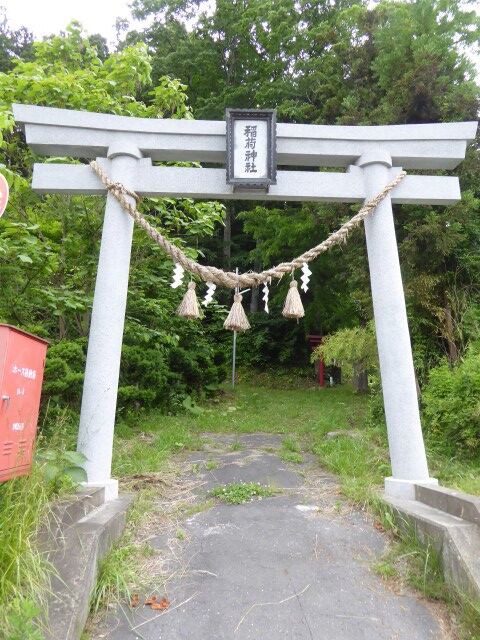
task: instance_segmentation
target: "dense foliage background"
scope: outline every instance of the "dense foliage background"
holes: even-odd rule
[[[30,187],[34,158],[12,116],[13,102],[154,118],[223,118],[225,107],[277,108],[279,122],[360,125],[477,120],[480,97],[472,61],[478,53],[480,25],[471,0],[132,0],[131,11],[146,27],[135,31],[126,20],[117,20],[117,42],[111,46],[102,34],[87,34],[77,22],[38,42],[26,28],[12,29],[0,7],[0,170],[10,183],[11,199],[0,224],[0,322],[10,323],[50,339],[40,424],[44,435],[31,476],[0,485],[0,565],[9,569],[0,571],[0,629],[10,638],[39,640],[43,637],[36,623],[45,606],[49,575],[37,547],[37,529],[66,476],[65,465],[81,464],[67,448],[74,447],[105,198],[34,194]],[[311,447],[323,465],[341,477],[347,495],[365,504],[366,487],[380,481],[389,471],[364,237],[361,229],[352,234],[347,245],[322,255],[312,265],[311,286],[304,298],[306,317],[298,323],[283,319],[281,312],[288,281],[271,287],[270,315],[264,314],[257,289],[244,296],[253,329],[237,341],[241,364],[274,371],[253,375],[253,384],[238,391],[236,406],[210,405],[207,410],[194,402],[225,380],[230,358],[231,335],[221,328],[231,296],[220,291],[201,322],[187,322],[174,314],[184,291],[170,289],[172,263],[142,232],[135,229],[118,402],[119,419],[115,442],[114,475],[156,471],[170,453],[186,446],[199,431],[269,429],[293,436],[309,434]],[[480,449],[480,164],[477,144],[472,144],[455,175],[461,175],[462,201],[452,207],[396,206],[395,218],[424,426],[434,475],[466,491],[477,492]],[[193,257],[224,268],[260,269],[291,258],[317,243],[353,214],[354,206],[252,202],[196,202],[186,199],[147,199],[140,206],[149,220]],[[307,334],[326,335],[321,355],[342,365],[344,377],[352,376],[357,392],[370,391],[368,417],[363,414],[364,399],[345,388],[320,396],[301,389],[301,375],[311,366]],[[359,427],[359,438],[324,438],[330,427]],[[138,412],[149,407],[172,414],[185,409],[190,416],[166,417],[154,412],[137,421]],[[56,479],[47,478],[48,465],[59,468]],[[268,390],[253,390],[262,379]],[[290,392],[299,383],[299,396]]]
[[[100,58],[98,47],[83,34],[79,25],[72,24],[64,34],[30,46],[28,60],[15,59],[11,71],[0,75],[2,100],[0,115],[3,131],[4,170],[12,189],[11,201],[0,228],[1,284],[0,318],[52,340],[48,355],[44,391],[44,409],[55,413],[58,408],[68,406],[77,409],[81,391],[87,339],[104,205],[104,198],[51,196],[39,197],[29,187],[33,157],[13,123],[10,110],[12,101],[150,117],[191,117],[184,86],[179,81],[165,77],[153,85],[151,79],[151,60],[144,44],[137,44]],[[170,288],[172,264],[143,233],[135,233],[119,395],[119,411],[155,405],[169,411],[178,409],[187,395],[223,380],[225,356],[221,336],[216,334],[222,310],[216,305],[208,310],[208,332],[201,325],[181,321],[174,312],[182,293]],[[202,240],[212,234],[223,219],[224,207],[219,203],[195,203],[190,200],[152,200],[143,205],[145,213],[195,257]],[[149,96],[148,104],[136,98],[142,90]]]
[[[362,0],[218,0],[214,5],[197,0],[133,0],[132,13],[148,25],[141,32],[130,29],[128,22],[118,22],[118,42],[111,51],[101,34],[86,35],[75,22],[62,33],[35,43],[26,29],[12,32],[5,19],[0,27],[0,113],[2,167],[13,191],[9,209],[0,223],[0,319],[52,339],[46,374],[45,401],[53,411],[59,406],[78,407],[104,203],[101,198],[34,195],[29,186],[33,157],[11,117],[12,101],[148,117],[223,118],[225,107],[276,107],[279,121],[331,124],[420,123],[477,119],[479,95],[472,58],[480,36],[474,1],[432,0],[366,2]],[[456,374],[468,349],[469,366],[480,370],[477,341],[480,337],[480,169],[477,145],[472,145],[459,169],[463,199],[453,207],[397,206],[395,216],[419,386],[426,389],[432,367],[439,367],[431,377],[436,389]],[[186,397],[223,379],[231,340],[220,328],[230,298],[222,292],[202,323],[185,323],[172,313],[182,293],[170,289],[171,262],[139,232],[135,234],[121,376],[120,411],[155,405],[174,412]],[[176,242],[210,264],[243,270],[266,267],[297,254],[319,241],[353,213],[348,205],[233,203],[228,204],[165,200],[145,202],[143,211]],[[306,318],[297,325],[280,316],[287,282],[272,288],[270,317],[262,313],[258,292],[253,290],[248,301],[253,330],[239,339],[239,358],[249,366],[308,365],[307,335],[351,330],[349,343],[355,356],[355,335],[363,336],[373,316],[363,233],[358,230],[344,249],[337,248],[315,260],[310,290],[305,297]],[[433,431],[439,430],[435,404],[441,393],[426,392]],[[479,428],[461,440],[473,451],[480,447]],[[480,391],[478,376],[471,378],[475,391]]]
[[[152,20],[152,26],[140,33],[126,32],[123,43],[146,42],[153,57],[153,77],[169,74],[185,82],[194,114],[199,118],[222,118],[225,107],[277,107],[279,121],[331,124],[371,124],[418,123],[477,119],[479,94],[473,66],[466,52],[474,52],[479,34],[474,2],[424,0],[370,3],[360,1],[218,0],[213,12],[201,13],[202,1],[134,0],[134,15]],[[430,367],[446,357],[455,365],[469,342],[479,334],[479,228],[477,218],[480,174],[477,150],[473,145],[459,170],[464,200],[454,207],[397,207],[396,221],[418,376],[423,385]],[[241,340],[240,351],[247,363],[289,363],[306,357],[305,333],[328,334],[343,328],[366,325],[372,316],[363,234],[359,232],[343,250],[337,249],[315,261],[311,289],[307,297],[307,319],[297,327],[278,319],[284,295],[284,283],[273,297],[274,320],[266,322],[262,314],[255,318],[255,332]],[[278,204],[269,205],[236,203],[228,207],[221,247],[214,247],[213,253],[224,266],[259,267],[287,259],[321,240],[351,213],[349,206]],[[252,296],[251,311],[257,310],[257,297]]]

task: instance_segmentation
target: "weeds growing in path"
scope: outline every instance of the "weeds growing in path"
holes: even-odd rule
[[[260,499],[264,497],[270,497],[278,493],[278,490],[270,486],[264,486],[258,483],[252,483],[232,483],[216,487],[210,492],[210,496],[217,498],[226,503],[236,505],[250,502],[255,499]]]

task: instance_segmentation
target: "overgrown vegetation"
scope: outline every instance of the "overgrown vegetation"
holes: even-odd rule
[[[385,476],[390,475],[386,429],[377,410],[372,409],[380,400],[378,393],[371,397],[355,394],[351,386],[343,385],[320,390],[312,378],[298,375],[298,371],[258,372],[242,370],[239,375],[240,379],[233,392],[227,385],[210,401],[201,405],[201,412],[167,416],[152,411],[142,418],[119,424],[113,462],[115,475],[120,476],[159,470],[173,452],[201,447],[200,434],[205,432],[238,434],[260,432],[284,434],[280,455],[291,453],[301,455],[301,450],[310,450],[318,456],[319,462],[337,474],[347,496],[359,502],[373,503]],[[445,484],[470,493],[480,494],[480,465],[478,458],[468,461],[446,455],[431,442],[427,433],[427,445],[432,474]],[[332,438],[326,435],[334,431]]]
[[[480,342],[471,346],[458,364],[452,368],[446,363],[430,369],[428,382],[424,388],[422,399],[424,407],[425,425],[429,440],[433,445],[444,451],[450,456],[459,458],[478,459],[480,452]]]
[[[384,555],[374,566],[377,573],[387,580],[394,579],[414,588],[421,592],[425,597],[437,600],[446,600],[448,596],[448,589],[444,581],[440,555],[429,540],[421,542],[413,529],[406,522],[400,531],[396,524],[389,509],[384,507],[381,513],[386,528],[395,534],[396,539]]]
[[[191,118],[191,111],[187,104],[186,86],[166,76],[153,85],[151,79],[151,59],[144,44],[136,44],[100,59],[96,46],[91,43],[78,24],[72,23],[63,36],[55,36],[34,43],[29,60],[15,59],[11,72],[0,75],[0,150],[2,154],[2,171],[10,184],[11,196],[7,213],[0,222],[0,280],[2,284],[0,320],[49,338],[53,342],[48,351],[42,407],[52,414],[62,407],[70,407],[74,415],[78,410],[83,378],[90,315],[104,204],[103,198],[33,194],[30,185],[33,156],[13,121],[11,103],[19,102],[148,117]],[[207,313],[208,333],[200,323],[188,323],[174,315],[182,294],[168,287],[173,263],[142,233],[136,231],[133,244],[129,296],[122,355],[118,410],[122,414],[154,406],[165,411],[178,411],[187,395],[202,395],[205,387],[224,380],[225,334],[220,329],[225,310],[217,304],[210,305]],[[224,206],[216,202],[195,202],[191,200],[151,199],[143,204],[143,213],[192,256],[196,256],[199,242],[213,233],[223,219]],[[141,99],[143,90],[148,93],[148,103]]]
[[[272,497],[276,492],[275,488],[268,486],[264,486],[258,483],[243,483],[232,483],[216,487],[210,491],[210,495],[228,504],[234,504],[236,505],[250,502],[255,499],[259,500],[265,497]]]
[[[407,586],[412,587],[431,600],[446,603],[454,617],[462,640],[477,640],[480,627],[480,604],[445,582],[440,554],[429,538],[419,538],[414,528],[406,522],[399,523],[394,519],[391,509],[384,504],[378,503],[376,510],[377,515],[385,527],[393,536],[391,544],[381,559],[375,563],[374,569],[384,580],[391,582],[396,586]]]
[[[303,462],[303,458],[301,454],[301,447],[297,441],[293,437],[289,437],[284,439],[282,443],[282,447],[279,453],[280,456],[284,461],[292,463],[299,464]]]
[[[38,549],[36,540],[39,524],[45,517],[48,511],[48,503],[50,493],[40,470],[36,469],[30,476],[17,478],[0,485],[0,600],[2,604],[0,611],[0,628],[5,638],[20,640],[41,640],[42,634],[34,624],[34,620],[41,615],[45,607],[48,588],[48,568],[44,558]]]
[[[134,0],[131,11],[147,25],[137,32],[124,21],[113,50],[101,34],[88,35],[74,22],[64,32],[35,42],[27,28],[11,29],[0,10],[0,168],[12,190],[8,210],[0,222],[0,319],[51,340],[46,366],[41,427],[54,482],[40,478],[38,468],[30,477],[0,486],[0,565],[8,568],[0,584],[0,598],[9,604],[0,612],[0,627],[14,638],[37,640],[31,623],[42,600],[45,571],[34,543],[36,529],[54,492],[67,488],[66,467],[76,479],[79,460],[68,453],[74,447],[104,204],[103,198],[35,194],[29,187],[34,156],[12,119],[11,104],[17,102],[152,118],[223,118],[225,107],[276,107],[280,122],[357,125],[475,120],[480,96],[470,55],[477,51],[479,27],[474,0],[454,0],[305,2],[292,0],[218,0],[204,13],[205,4],[192,0]],[[322,349],[323,356],[351,370],[357,390],[365,391],[369,371],[371,399],[353,396],[347,387],[314,391],[296,371],[259,374],[207,404],[225,377],[231,338],[220,329],[229,298],[219,291],[201,323],[187,323],[174,315],[182,293],[169,288],[172,263],[142,232],[135,231],[120,381],[114,475],[159,470],[173,452],[198,446],[200,431],[265,431],[285,434],[282,458],[299,463],[304,445],[316,453],[320,462],[339,474],[345,494],[358,501],[374,503],[375,489],[389,470],[380,386],[376,376],[371,303],[364,239],[360,230],[352,234],[347,245],[323,255],[313,263],[309,293],[304,296],[307,317],[296,325],[280,316],[287,279],[271,289],[269,317],[262,313],[258,288],[249,293],[251,332],[238,338],[238,359],[249,367],[308,366],[307,334],[330,334]],[[451,207],[402,206],[395,220],[432,473],[453,487],[480,494],[479,466],[480,268],[480,171],[478,148],[472,145],[459,169],[463,200]],[[191,256],[224,268],[257,269],[291,258],[323,239],[353,212],[349,205],[229,202],[228,208],[216,202],[152,198],[141,202],[142,213]],[[115,570],[125,559],[120,546],[103,568],[96,601],[126,585],[116,584]],[[54,437],[59,421],[66,425],[61,440]],[[326,439],[329,430],[346,432]]]
[[[166,465],[169,452],[201,445],[199,434],[203,432],[247,433],[264,432],[284,434],[281,449],[276,453],[284,459],[295,462],[302,457],[302,450],[316,453],[319,464],[337,475],[343,494],[358,505],[369,510],[393,536],[391,549],[374,567],[382,577],[416,588],[426,597],[447,603],[464,629],[462,638],[473,640],[477,638],[480,619],[477,605],[445,584],[438,554],[429,542],[421,543],[409,527],[398,528],[390,510],[379,497],[384,477],[391,474],[385,426],[381,421],[376,423],[372,420],[371,399],[354,393],[352,387],[342,386],[320,390],[312,380],[300,378],[291,372],[274,373],[242,371],[234,393],[227,388],[212,401],[202,406],[202,412],[181,416],[163,416],[157,413],[149,414],[148,437],[154,449],[161,443],[162,459],[157,459],[157,464]],[[436,447],[429,446],[429,462],[432,474],[443,484],[480,495],[480,465],[478,459],[466,461],[449,458]],[[211,495],[228,503],[238,504],[259,497],[266,488],[257,484],[233,484],[215,488]],[[130,448],[129,442],[145,425],[139,424],[129,426],[128,438],[118,437],[116,456],[122,460]],[[131,472],[138,473],[151,468],[148,456],[143,467],[139,456]],[[173,441],[176,431],[181,433],[181,441]],[[115,553],[114,566],[120,569],[121,565]],[[114,572],[110,570],[110,579],[114,581]]]
[[[50,587],[50,579],[53,570],[38,543],[41,527],[47,524],[52,501],[58,497],[73,492],[80,480],[84,478],[84,470],[78,466],[81,456],[75,452],[65,450],[58,442],[54,448],[43,448],[38,451],[31,473],[0,484],[0,600],[2,604],[0,611],[0,636],[13,640],[43,640],[42,626],[47,623],[45,615],[47,598]]]
[[[114,545],[99,564],[97,580],[91,598],[90,606],[92,614],[98,612],[101,608],[119,600],[130,601],[132,594],[132,589],[139,586],[143,579],[142,572],[143,564],[153,553],[152,548],[146,543],[139,544],[135,542],[135,528],[141,525],[153,507],[155,496],[155,486],[143,488],[136,493],[135,500],[127,514],[127,522],[125,530],[121,538],[114,543]]]

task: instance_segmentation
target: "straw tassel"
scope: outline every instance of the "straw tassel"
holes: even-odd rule
[[[298,289],[298,284],[296,280],[292,280],[290,283],[290,287],[286,298],[282,314],[284,317],[289,318],[299,319],[305,315],[304,309]]]
[[[250,329],[250,325],[242,305],[242,295],[239,293],[235,293],[234,297],[234,301],[230,311],[224,323],[224,328],[233,331],[242,332]]]
[[[188,283],[188,288],[177,310],[177,315],[183,317],[191,319],[195,319],[200,317],[199,307],[195,291],[196,283],[192,281]]]

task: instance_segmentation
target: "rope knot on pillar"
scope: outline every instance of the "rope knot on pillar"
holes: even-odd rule
[[[105,185],[107,190],[120,202],[120,198],[118,196],[126,195],[132,197],[138,204],[141,200],[141,197],[135,192],[125,187],[122,183],[118,182],[109,181],[109,183]]]

